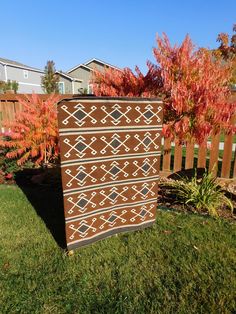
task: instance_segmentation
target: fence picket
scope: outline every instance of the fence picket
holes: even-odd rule
[[[218,164],[219,150],[220,136],[220,132],[213,135],[211,141],[210,158],[209,167],[209,171],[212,171],[214,175],[216,175],[218,170]]]
[[[176,140],[175,142],[174,157],[174,172],[177,172],[181,170],[182,168],[182,144],[178,144],[180,143]]]
[[[222,166],[221,177],[225,178],[229,178],[230,177],[230,173],[232,156],[232,155],[233,135],[231,134],[227,135],[225,135],[224,148],[223,155]]]
[[[186,148],[185,166],[185,169],[189,169],[193,168],[194,162],[194,143],[187,143]]]
[[[171,140],[167,138],[164,139],[163,154],[163,163],[162,170],[166,172],[170,172],[171,155]]]
[[[233,174],[233,178],[236,178],[236,148],[235,146],[234,159],[234,163]]]
[[[200,168],[205,168],[206,166],[207,150],[207,144],[208,143],[204,142],[200,145],[199,144],[198,155],[198,160],[197,167]]]

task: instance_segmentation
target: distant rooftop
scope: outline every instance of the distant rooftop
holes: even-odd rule
[[[80,67],[84,67],[91,71],[95,70],[89,65],[92,62],[96,62],[106,66],[112,68],[119,70],[120,70],[119,68],[115,66],[105,62],[96,58],[93,58],[88,61],[84,63],[79,64],[67,71],[67,73],[69,73]]]
[[[39,69],[31,67],[27,65],[25,65],[19,62],[3,58],[0,58],[0,63],[8,65],[12,65],[13,66],[22,68],[26,69],[33,70],[40,72],[44,73],[43,72],[43,71]]]
[[[76,78],[70,75],[69,74],[62,71],[57,71],[54,73],[61,75],[70,79],[71,80],[82,82],[83,80]]]

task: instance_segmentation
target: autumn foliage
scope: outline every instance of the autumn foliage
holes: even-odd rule
[[[0,143],[0,147],[5,148],[9,150],[5,157],[12,159],[17,159],[18,165],[22,165],[29,160],[33,161],[35,165],[39,165],[50,162],[57,157],[59,152],[58,145],[58,136],[57,115],[56,104],[60,98],[53,94],[48,96],[44,101],[37,95],[33,94],[32,96],[26,95],[23,97],[18,97],[19,102],[23,108],[16,116],[15,121],[11,122],[7,122],[4,126],[6,130],[1,136]]]
[[[232,84],[236,84],[236,24],[234,24],[233,27],[233,34],[230,39],[229,34],[225,33],[221,33],[218,35],[217,40],[220,44],[220,45],[215,51],[214,49],[214,54],[217,58],[221,58],[225,61],[230,61],[232,69],[232,74],[231,82]]]
[[[166,122],[164,126],[164,133],[167,137],[171,136],[176,137],[180,140],[189,140],[194,139],[199,143],[205,140],[211,133],[222,129],[233,130],[233,126],[230,125],[230,120],[235,111],[235,104],[229,104],[228,100],[230,95],[229,82],[231,75],[231,69],[230,65],[219,60],[214,60],[211,53],[205,49],[201,49],[195,50],[191,39],[187,35],[180,46],[176,46],[172,47],[165,33],[163,39],[157,36],[157,48],[154,48],[154,55],[161,68],[161,75],[163,80],[164,92],[166,97],[165,102]]]
[[[162,81],[161,77],[160,68],[150,62],[147,62],[148,71],[146,75],[142,74],[139,68],[136,66],[134,74],[131,69],[127,68],[121,70],[110,68],[106,68],[104,72],[94,71],[94,75],[92,80],[93,86],[93,92],[98,96],[117,96],[140,97],[147,97],[156,96],[159,94],[162,87]]]
[[[155,65],[148,62],[148,72],[144,76],[137,67],[135,74],[129,69],[119,70],[107,69],[102,73],[95,70],[93,79],[94,91],[96,95],[123,96],[161,96],[164,100],[164,125],[163,132],[166,137],[178,138],[181,141],[190,140],[194,139],[196,142],[200,143],[206,139],[211,133],[220,129],[224,129],[235,132],[234,126],[230,125],[230,119],[235,110],[235,104],[229,104],[228,99],[230,94],[230,90],[228,84],[232,74],[230,64],[214,58],[209,50],[195,48],[189,36],[187,36],[179,46],[171,46],[168,38],[164,33],[163,38],[157,35],[157,47],[153,51],[157,64]]]

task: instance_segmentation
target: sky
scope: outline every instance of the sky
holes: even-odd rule
[[[156,34],[161,35],[164,31],[168,36],[172,44],[180,44],[187,33],[188,33],[196,46],[212,48],[217,47],[216,39],[219,32],[224,32],[232,34],[232,27],[236,22],[236,0],[226,0],[222,1],[216,0],[183,1],[153,0],[96,0],[85,1],[75,0],[12,0],[8,1],[0,0],[0,26],[1,32],[0,57],[17,61],[33,67],[43,69],[48,60],[54,60],[57,70],[67,71],[78,64],[83,63],[94,57],[122,68],[127,67],[133,69],[137,64],[145,73],[147,60],[154,61],[152,50],[156,45]]]

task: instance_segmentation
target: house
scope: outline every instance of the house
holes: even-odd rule
[[[61,71],[57,71],[55,72],[59,77],[59,93],[62,94],[76,94],[81,93],[81,85],[83,81],[80,79],[72,76],[67,73]]]
[[[104,71],[105,68],[112,68],[117,70],[121,70],[117,67],[112,65],[98,59],[94,58],[84,63],[78,65],[67,71],[67,74],[75,78],[80,79],[82,80],[80,88],[81,88],[81,92],[93,93],[92,92],[92,86],[90,83],[92,76],[92,74],[95,69],[100,71]]]
[[[28,66],[18,62],[2,58],[0,58],[0,80],[3,81],[7,82],[8,80],[13,81],[17,81],[19,85],[18,89],[18,93],[33,93],[31,92],[42,94],[40,93],[44,93],[41,86],[41,78],[44,73],[42,70]]]
[[[105,68],[111,68],[115,69],[120,70],[120,69],[116,67],[98,59],[94,58],[84,63],[78,65],[66,72],[60,71],[56,71],[56,73],[59,77],[59,94],[73,94],[92,93],[92,86],[90,83],[92,76],[94,70],[104,71]],[[15,81],[19,83],[18,93],[36,93],[43,94],[44,92],[41,86],[41,79],[44,74],[43,70],[38,69],[22,64],[18,62],[6,59],[0,58],[0,81]]]

